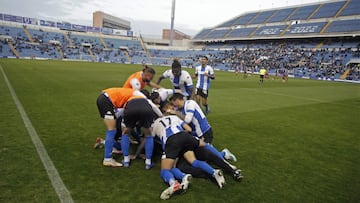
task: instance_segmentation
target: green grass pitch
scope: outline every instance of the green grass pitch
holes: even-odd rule
[[[208,119],[214,131],[214,145],[219,149],[228,148],[239,158],[235,165],[242,169],[245,177],[239,184],[226,174],[227,185],[222,191],[212,182],[202,179],[194,179],[188,191],[184,194],[173,196],[168,202],[338,202],[360,202],[360,85],[356,84],[295,79],[290,78],[285,84],[278,80],[265,80],[264,84],[260,86],[257,76],[251,76],[246,79],[229,72],[216,72],[216,78],[212,83],[209,99],[211,110]],[[129,65],[96,63],[0,59],[0,63],[63,181],[75,202],[162,202],[159,197],[162,190],[168,186],[160,179],[159,158],[154,169],[146,171],[142,160],[135,160],[129,168],[107,168],[102,166],[103,151],[92,149],[96,136],[104,137],[105,127],[99,116],[95,102],[102,89],[122,85],[130,74],[141,69],[141,65]],[[60,202],[55,192],[11,96],[3,75],[0,75],[0,202]],[[154,67],[157,71],[155,81],[167,67]],[[169,81],[163,79],[161,86],[170,87]],[[187,69],[192,75],[194,70]]]

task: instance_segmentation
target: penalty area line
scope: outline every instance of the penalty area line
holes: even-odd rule
[[[24,123],[30,137],[33,143],[40,158],[50,180],[54,189],[58,196],[61,202],[72,203],[74,202],[72,198],[70,193],[63,182],[56,168],[48,154],[45,148],[38,135],[21,103],[16,94],[1,65],[0,66],[0,71],[1,71],[11,95]]]

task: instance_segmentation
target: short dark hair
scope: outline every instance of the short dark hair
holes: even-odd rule
[[[165,112],[164,109],[168,107],[170,104],[170,102],[169,101],[165,101],[161,103],[160,106],[160,110],[164,113]]]
[[[150,96],[150,98],[152,101],[157,98],[159,97],[159,93],[157,92],[152,92]]]
[[[146,96],[148,98],[150,98],[150,94],[148,90],[144,89],[141,89],[140,92]]]
[[[207,60],[208,60],[208,57],[205,55],[201,57],[204,58]]]
[[[181,69],[181,65],[179,61],[177,60],[179,59],[174,59],[172,64],[172,68],[175,69]]]
[[[184,98],[183,94],[179,93],[174,93],[172,97],[171,96],[170,101],[173,101],[177,99],[183,100]]]
[[[150,73],[154,75],[155,75],[155,71],[152,67],[145,65],[143,69],[144,72],[146,73]]]

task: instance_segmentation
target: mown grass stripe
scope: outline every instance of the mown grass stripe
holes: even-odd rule
[[[3,69],[0,64],[0,69],[9,90],[23,121],[33,143],[42,162],[45,168],[49,178],[51,181],[52,185],[56,192],[61,202],[71,203],[74,202],[68,190],[62,180],[56,168],[48,154],[35,129],[32,124],[15,92]]]

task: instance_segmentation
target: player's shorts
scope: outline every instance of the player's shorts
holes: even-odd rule
[[[209,130],[205,132],[202,136],[204,138],[204,142],[208,143],[212,143],[213,137],[213,132],[211,127]]]
[[[180,155],[182,156],[185,152],[190,151],[192,151],[199,146],[199,139],[186,132],[180,132],[171,136],[167,139],[165,147],[164,154],[166,158],[175,159]]]
[[[207,98],[208,96],[208,90],[197,88],[196,87],[195,94],[196,95],[198,95],[204,98]]]
[[[263,79],[264,77],[264,75],[260,75],[260,78]]]
[[[113,105],[111,101],[108,97],[103,94],[101,94],[97,99],[97,105],[100,115],[101,118],[106,119],[110,119],[115,120],[116,118],[115,110]]]
[[[133,99],[128,102],[127,103],[124,110],[123,120],[127,128],[134,128],[137,123],[140,127],[149,128],[150,128],[152,123],[153,123],[153,111],[151,105],[148,103],[146,99],[138,98],[140,99]]]

